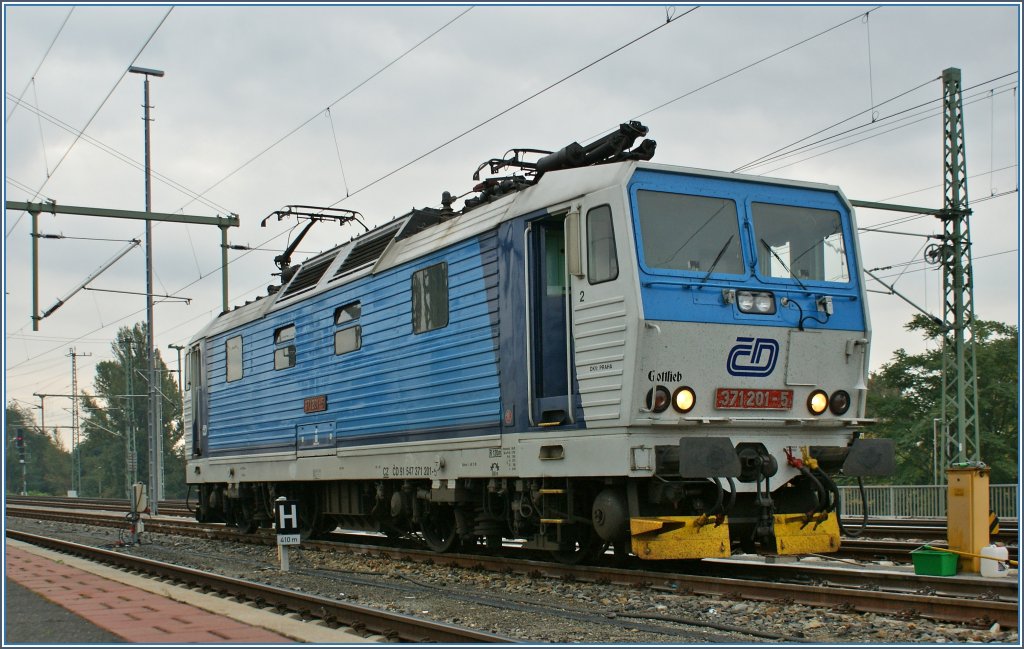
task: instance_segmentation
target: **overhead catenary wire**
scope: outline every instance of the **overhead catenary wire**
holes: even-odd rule
[[[214,183],[199,195],[204,196],[221,184],[226,181],[293,135],[321,115],[325,111],[338,104],[421,46],[468,13],[474,7],[469,7],[382,67],[347,91],[340,97],[329,104],[325,109],[321,109],[297,126],[293,128],[256,154],[248,159],[238,167]],[[191,202],[184,204],[181,209],[185,209]]]
[[[330,106],[325,111],[330,125],[338,160],[344,187],[347,198],[349,195],[349,189],[344,170],[340,148],[333,118],[331,113]]]
[[[75,7],[72,6],[62,22],[49,46],[48,46],[35,70],[31,74],[29,79],[22,91],[18,96],[15,104],[5,118],[5,123],[9,123],[10,120],[28,89],[35,81],[36,77],[41,69],[56,42],[74,11]]]
[[[793,165],[830,153],[837,151],[862,142],[871,139],[941,116],[943,111],[940,106],[919,114],[903,118],[904,120],[919,117],[911,121],[888,129],[833,148],[823,152],[805,157],[793,162],[782,165],[761,173],[760,175],[769,174]],[[797,151],[781,155],[772,161],[779,161],[793,156],[800,152],[823,148],[829,144],[828,140],[846,140],[856,137],[861,134],[854,131],[877,130],[884,127],[877,126],[881,120],[872,123],[863,125],[848,132],[844,132],[844,137],[827,138],[818,143],[804,147]],[[976,95],[974,99],[963,101],[964,107],[985,99]]]
[[[37,121],[40,138],[42,156],[47,179],[51,174],[49,168],[48,158],[46,152],[46,145],[42,123],[42,118],[37,114]],[[38,106],[39,104],[37,85],[33,76],[31,83],[35,100],[35,105]]]
[[[676,97],[636,115],[633,119],[639,119],[679,101],[711,87],[741,73],[822,36],[850,23],[865,15],[863,11],[856,15],[833,26],[772,53],[713,80],[701,86]],[[882,6],[878,6],[866,12],[869,13],[879,10]],[[601,135],[606,131],[593,136]]]
[[[89,135],[37,107],[26,104],[26,108],[49,122],[75,136],[125,164],[139,170],[145,170],[144,163]],[[231,213],[230,209],[204,197],[167,176],[155,170],[151,170],[151,176],[165,185],[202,203],[211,209],[223,213]],[[31,189],[22,185],[31,194]],[[9,93],[8,98],[13,99]]]
[[[348,191],[346,186],[346,196],[347,198]],[[200,277],[200,279],[205,278],[206,277]],[[199,279],[197,279],[197,283],[198,281]],[[197,266],[199,265],[198,263]],[[190,284],[189,286],[191,286]],[[1016,90],[1015,91],[1016,93]],[[333,127],[333,124],[332,125]]]
[[[733,173],[739,173],[763,163],[795,146],[865,114],[870,112],[870,108],[854,114],[802,138],[759,157],[732,170]],[[890,98],[878,104],[879,107],[897,100],[933,83],[938,77],[929,80]],[[935,100],[931,100],[908,110],[929,104]],[[862,128],[868,125],[860,125],[851,130]]]
[[[104,98],[81,129],[79,133],[84,134],[112,95],[123,78],[128,74],[128,70],[141,55],[174,9],[173,5],[167,11],[128,65],[124,69]],[[42,191],[81,138],[79,134],[67,148],[50,173],[40,186],[33,194],[30,200],[34,200]],[[4,237],[9,238],[24,216],[24,211],[17,218]]]
[[[872,58],[870,23],[870,11],[864,15],[863,22],[866,27],[867,53],[869,89],[869,96],[872,119],[874,122],[876,117],[874,98],[873,69]]]
[[[666,21],[584,66],[471,128],[459,134],[407,163],[352,192],[347,192],[347,196],[329,205],[332,207],[353,195],[371,187],[452,143],[564,82],[670,24],[696,11],[700,6],[696,6],[677,16],[667,16]],[[727,75],[718,80],[723,80],[755,65],[812,40],[854,20],[864,14],[860,13],[855,16],[835,26],[787,47]],[[200,194],[204,195],[214,187],[233,175],[297,130],[316,117],[314,116],[268,147],[262,152]],[[391,65],[389,64],[337,100],[333,105],[345,98],[362,85]],[[465,13],[464,12],[406,52],[408,53]],[[201,276],[181,289],[184,290],[213,273],[211,272]],[[717,81],[683,95],[687,96],[717,83]],[[682,98],[680,97],[647,112],[651,112]],[[249,253],[245,253],[228,262],[234,261]],[[272,238],[257,247],[261,247],[273,239]],[[167,291],[173,294],[178,292]]]
[[[668,18],[665,23],[661,24],[589,63],[503,110],[453,137],[391,171],[363,186],[331,204],[327,207],[334,207],[348,198],[369,188],[396,174],[442,149],[491,122],[523,105],[608,58],[697,10],[700,6],[696,6],[679,15]]]
[[[998,252],[973,257],[973,262],[1009,254],[1014,254],[1018,252],[1018,248],[1014,248]],[[923,260],[913,260],[908,262],[903,262],[899,264],[893,264],[889,266],[882,267],[881,270],[890,269],[894,269],[903,265],[923,265],[929,263]],[[917,268],[909,270],[904,273],[899,273],[899,275],[923,272],[934,270],[930,268]],[[888,279],[897,275],[879,275],[879,279]],[[880,269],[870,269],[873,271]]]
[[[533,98],[537,97],[554,87],[594,66],[601,61],[669,25],[675,21],[695,11],[699,7],[694,7],[677,16],[672,17],[667,23],[661,24],[623,45],[614,49],[600,57],[592,61],[582,68],[549,85],[543,89],[514,104],[494,117],[490,118],[439,145],[435,147],[425,154],[410,162],[368,184],[361,187],[352,192],[348,195],[353,197],[355,193],[359,192],[412,165],[447,145],[472,132],[484,125],[497,119],[515,109],[519,106]],[[188,288],[195,285],[213,272],[202,275],[177,291],[169,292],[172,296]],[[115,320],[112,324],[122,321],[139,313],[141,309]],[[258,248],[262,248],[282,234],[278,234],[270,237],[269,239],[258,246]],[[57,347],[43,352],[39,355],[44,355],[57,350]],[[253,251],[247,251],[235,258],[240,259]],[[31,359],[28,359],[10,366],[16,367],[23,364]],[[100,331],[106,327],[85,334],[87,336],[93,334],[97,331]],[[333,207],[345,199],[341,199],[328,207]],[[203,191],[200,195],[201,196],[207,192]],[[230,263],[235,260],[229,260],[228,263]],[[217,183],[216,184],[226,179],[226,177]]]
[[[777,154],[781,154],[795,146],[824,133],[869,112],[870,109],[856,113],[833,124],[751,161],[734,169],[734,174],[755,166],[759,166],[769,160],[777,158]],[[879,103],[876,108],[885,105],[915,92],[940,79],[940,77],[935,77],[921,84]],[[1018,71],[1013,71],[993,78],[962,90],[963,93],[982,87],[1008,77],[1015,76]],[[941,98],[936,98],[901,111],[885,119],[941,101]],[[878,120],[873,119],[871,123],[861,125],[840,133],[836,136],[862,128],[869,127]]]

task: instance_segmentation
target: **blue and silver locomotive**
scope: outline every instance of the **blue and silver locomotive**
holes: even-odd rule
[[[787,554],[836,551],[841,540],[834,475],[880,475],[892,469],[892,444],[862,436],[870,330],[853,209],[837,187],[655,164],[647,128],[633,121],[588,146],[573,144],[555,153],[523,149],[480,166],[517,172],[481,181],[458,211],[446,192],[442,208],[415,209],[293,268],[281,257],[282,281],[261,298],[218,316],[189,343],[186,383],[187,476],[201,521],[221,521],[249,530],[271,522],[276,497],[299,500],[301,530],[313,536],[341,527],[419,536],[435,551],[518,538],[571,563],[609,549],[647,559],[722,557],[737,551]],[[330,212],[293,208],[276,214],[306,215],[312,225]]]

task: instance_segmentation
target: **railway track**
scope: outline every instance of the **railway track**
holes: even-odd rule
[[[983,626],[997,623],[1006,628],[1017,628],[1018,608],[1016,580],[987,580],[969,577],[933,577],[858,564],[846,567],[779,557],[772,564],[741,557],[735,559],[653,565],[636,561],[624,566],[568,566],[547,561],[482,554],[438,554],[415,547],[385,547],[382,538],[335,535],[332,540],[305,542],[302,548],[329,552],[346,551],[485,570],[646,587],[666,592],[720,596],[765,601],[789,601],[811,606],[911,616]],[[206,525],[185,519],[163,516],[146,520],[146,532],[216,538],[239,542],[273,545],[277,540],[270,529],[247,535],[221,525]],[[7,515],[113,526],[124,525],[124,517],[117,512],[69,511],[50,506],[44,509],[9,505]]]
[[[873,518],[862,530],[858,519],[845,520],[847,527],[858,532],[855,537],[851,535],[844,538],[844,544],[867,545],[859,542],[868,539],[915,539],[933,542],[947,537],[946,520],[939,518]],[[70,507],[106,511],[128,511],[127,501],[123,499],[99,498],[92,499],[80,498],[7,496],[8,504],[35,505],[55,507]],[[1019,544],[1019,529],[1017,519],[1006,519],[999,522],[999,530],[991,535],[992,542],[1001,542],[1012,548]],[[195,515],[184,500],[167,500],[159,502],[158,509],[161,515],[187,517]]]
[[[324,623],[333,628],[347,627],[366,637],[379,636],[385,641],[445,643],[510,643],[511,639],[475,630],[380,610],[225,576],[53,538],[6,529],[6,537],[111,566],[122,570],[135,572],[215,593],[226,598],[230,597],[252,602],[262,608],[271,608],[282,614],[296,613],[304,620]]]

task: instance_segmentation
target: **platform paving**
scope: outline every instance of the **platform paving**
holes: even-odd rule
[[[48,644],[117,643],[166,644],[215,643],[273,644],[303,642],[355,643],[369,640],[346,632],[300,621],[284,616],[128,573],[8,539],[5,558],[6,580],[4,645],[11,643]]]

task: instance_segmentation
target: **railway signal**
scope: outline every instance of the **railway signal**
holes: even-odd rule
[[[17,450],[19,463],[22,470],[22,482],[21,495],[27,495],[27,481],[26,466],[25,443],[25,432],[23,427],[17,427],[15,430],[15,445]]]

